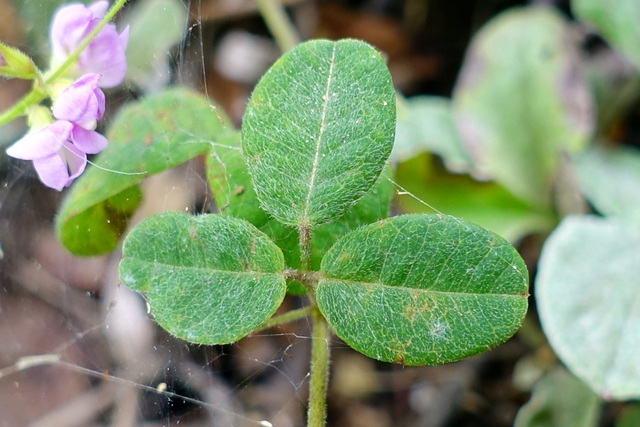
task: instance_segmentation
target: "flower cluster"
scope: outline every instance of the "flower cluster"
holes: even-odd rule
[[[87,74],[79,79],[60,94],[53,106],[53,115],[58,120],[45,127],[29,133],[6,150],[8,155],[23,160],[32,160],[40,180],[49,187],[60,190],[67,186],[84,171],[87,163],[87,154],[96,154],[108,146],[107,139],[95,131],[97,121],[103,117],[105,106],[105,98],[103,92],[98,88],[99,74]]]
[[[126,72],[125,51],[128,39],[128,28],[118,35],[114,24],[106,24],[82,52],[72,73],[82,76],[55,97],[52,109],[54,120],[49,112],[46,118],[33,126],[31,131],[5,151],[9,156],[24,160],[31,160],[40,179],[45,185],[60,191],[83,172],[87,163],[87,154],[95,154],[105,149],[108,144],[107,139],[95,131],[98,122],[103,116],[105,109],[105,95],[99,87],[109,88],[121,84]],[[108,5],[107,1],[99,1],[88,7],[81,4],[72,4],[59,9],[53,19],[50,34],[52,49],[52,66],[63,62],[83,41],[94,29],[106,12]]]

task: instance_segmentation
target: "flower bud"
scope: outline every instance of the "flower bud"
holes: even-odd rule
[[[0,75],[9,78],[18,78],[32,80],[36,78],[38,73],[37,68],[30,58],[19,50],[0,42]]]

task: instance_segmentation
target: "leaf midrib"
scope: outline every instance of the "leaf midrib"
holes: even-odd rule
[[[320,128],[316,143],[314,159],[312,166],[308,192],[305,202],[301,225],[309,224],[309,208],[311,197],[317,174],[317,170],[320,156],[319,155],[320,147],[322,143],[322,139],[326,126],[325,122],[326,118],[327,108],[330,96],[330,89],[332,82],[334,62],[337,43],[333,43],[332,55],[330,61],[330,65],[328,73],[326,89],[323,101],[322,113],[320,123]]]
[[[185,266],[169,264],[161,262],[144,260],[136,258],[130,258],[131,261],[135,261],[145,265],[150,265],[157,268],[158,267],[172,268],[184,270],[192,270],[201,271],[209,273],[216,273],[235,274],[240,275],[244,274],[266,276],[271,276],[284,277],[284,272],[267,272],[252,270],[245,270],[241,271],[233,270],[224,270],[213,268],[193,266]]]

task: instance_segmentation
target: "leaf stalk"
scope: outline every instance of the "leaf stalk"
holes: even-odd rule
[[[307,424],[308,427],[321,427],[325,426],[326,420],[326,404],[328,388],[330,357],[330,345],[329,340],[330,336],[328,324],[320,312],[315,308],[312,317],[312,343],[310,373],[309,400]]]
[[[255,1],[266,24],[273,36],[280,50],[284,53],[296,46],[300,41],[295,28],[288,17],[280,1],[276,0],[255,0]]]

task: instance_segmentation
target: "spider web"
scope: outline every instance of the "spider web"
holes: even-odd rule
[[[230,346],[201,346],[188,344],[167,334],[155,324],[142,296],[120,285],[117,270],[120,254],[80,260],[67,254],[54,236],[52,221],[63,196],[40,185],[30,164],[12,161],[5,164],[0,197],[0,235],[4,253],[0,273],[0,426],[174,426],[303,426],[309,373],[310,326],[306,319],[256,333]],[[252,2],[181,0],[187,15],[187,36],[169,53],[170,69],[157,68],[157,73],[166,73],[166,83],[195,87],[214,98],[238,125],[251,87],[277,54],[276,46],[270,41]],[[462,387],[459,381],[446,380],[433,368],[412,369],[383,365],[354,353],[335,337],[331,345],[335,361],[336,380],[350,402],[359,405],[361,419],[348,425],[388,425],[405,414],[387,415],[388,404],[379,405],[385,395],[398,390],[411,390],[415,405],[431,412],[431,425],[442,425],[438,414],[447,413]],[[214,210],[201,163],[197,159],[144,181],[145,201],[131,223],[162,210],[179,210],[200,213]],[[229,67],[231,45],[241,50],[255,44],[268,52],[234,79]],[[135,97],[139,90],[127,83],[120,91],[107,94],[108,102],[122,104]],[[282,309],[296,309],[305,302],[299,297],[287,297]],[[467,372],[476,361],[447,368],[448,372]],[[395,183],[397,196],[418,198]],[[247,50],[241,58],[250,58],[255,51]],[[229,8],[211,9],[213,3]],[[348,405],[334,400],[336,407]],[[378,411],[365,408],[381,406]]]

